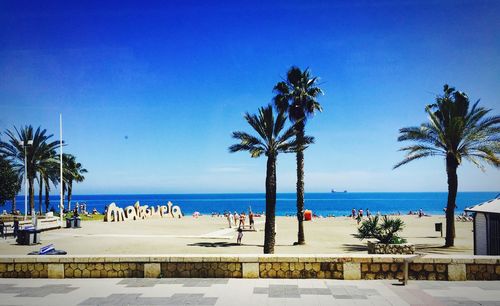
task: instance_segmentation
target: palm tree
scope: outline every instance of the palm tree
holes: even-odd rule
[[[55,164],[54,166],[47,169],[44,173],[43,180],[44,180],[45,188],[45,209],[47,213],[49,211],[50,199],[50,183],[51,183],[55,186],[58,184],[59,180],[59,169],[58,164]]]
[[[4,156],[0,154],[0,206],[5,205],[5,202],[12,199],[13,211],[15,210],[15,197],[20,189],[20,185],[18,173],[15,170],[11,164]]]
[[[244,132],[233,132],[232,137],[240,142],[229,147],[229,151],[232,153],[240,151],[249,151],[252,158],[256,158],[264,154],[267,156],[266,181],[266,218],[265,227],[264,254],[270,254],[274,253],[275,237],[275,218],[276,196],[276,161],[279,153],[295,152],[298,143],[294,136],[296,136],[296,127],[292,126],[282,133],[287,118],[283,111],[279,113],[275,121],[272,106],[268,105],[259,109],[258,115],[246,113],[244,117],[250,126],[257,132],[258,136],[254,136]],[[304,144],[308,144],[313,142],[313,138],[304,136]]]
[[[0,141],[0,153],[10,160],[18,173],[27,179],[29,188],[28,190],[29,198],[29,214],[34,210],[34,183],[38,173],[48,164],[53,164],[58,162],[53,156],[46,153],[55,150],[60,146],[58,141],[48,142],[53,135],[47,135],[47,130],[41,130],[40,126],[36,130],[31,126],[26,126],[21,129],[14,128],[15,132],[8,130],[4,133],[8,136],[8,141]],[[27,144],[31,139],[33,144],[23,148],[21,142]],[[26,164],[27,172],[24,171],[25,153],[26,152]]]
[[[292,66],[287,73],[287,79],[280,82],[275,85],[274,90],[276,94],[274,98],[274,103],[277,109],[287,113],[290,120],[295,124],[297,131],[297,141],[299,145],[296,152],[297,172],[297,208],[298,230],[298,239],[297,244],[301,245],[305,243],[305,238],[303,226],[304,200],[304,153],[305,127],[307,120],[317,111],[322,111],[322,107],[316,100],[318,96],[323,94],[322,90],[318,87],[318,78],[311,76],[309,70],[301,71],[299,67]]]
[[[399,149],[406,152],[405,158],[393,168],[397,168],[414,160],[430,156],[440,156],[445,157],[448,187],[448,196],[446,210],[446,239],[445,246],[449,247],[454,245],[455,230],[454,219],[455,204],[458,186],[457,168],[465,158],[483,170],[482,161],[497,167],[500,167],[500,160],[497,155],[500,151],[500,116],[485,117],[491,110],[478,106],[479,100],[470,107],[468,95],[444,84],[444,95],[436,97],[436,103],[427,106],[425,110],[429,117],[429,122],[421,124],[420,127],[409,127],[400,129],[400,135],[397,141],[411,141],[415,144]]]
[[[55,150],[51,150],[47,148],[42,148],[41,152],[44,152],[44,156],[42,158],[38,168],[39,175],[37,179],[39,184],[39,210],[40,214],[42,213],[43,193],[44,189],[43,184],[45,184],[45,202],[46,213],[48,210],[48,206],[47,202],[48,198],[48,192],[50,192],[50,184],[47,178],[50,175],[54,176],[54,172],[57,167],[59,163],[57,159],[56,152]]]
[[[85,178],[83,174],[88,172],[84,167],[83,169],[81,163],[76,162],[76,156],[69,154],[63,154],[63,166],[66,171],[67,175],[66,174],[67,179],[66,184],[67,184],[68,200],[68,210],[70,209],[71,205],[72,190],[73,186],[73,182],[83,182]]]

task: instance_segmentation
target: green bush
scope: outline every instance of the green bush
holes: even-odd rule
[[[377,239],[380,243],[389,244],[398,244],[405,243],[406,239],[399,237],[397,233],[404,229],[405,224],[400,218],[396,218],[392,219],[385,216],[383,217],[383,221],[379,223],[380,220],[378,216],[375,216],[363,221],[361,225],[358,229],[358,234],[353,235],[361,240],[371,238]]]

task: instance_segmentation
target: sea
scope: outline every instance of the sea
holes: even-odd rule
[[[312,210],[314,214],[325,216],[348,216],[353,208],[358,209],[369,210],[373,213],[381,212],[383,214],[406,214],[410,211],[417,211],[421,208],[426,214],[437,215],[444,214],[443,209],[446,205],[447,199],[447,192],[379,192],[375,193],[361,192],[337,192],[333,193],[305,193],[305,208]],[[165,205],[169,201],[179,206],[186,216],[196,212],[203,214],[222,213],[226,211],[239,212],[248,211],[249,207],[255,212],[265,212],[265,193],[224,193],[220,194],[134,194],[84,195],[72,195],[72,208],[77,203],[85,203],[89,212],[95,207],[100,213],[104,211],[106,206],[113,202],[118,206],[123,208],[133,204],[138,201],[142,205]],[[459,192],[456,199],[457,214],[462,212],[466,208],[494,198],[500,193],[496,192]],[[296,193],[277,193],[276,214],[280,216],[292,215],[296,214]],[[24,212],[24,196],[17,196],[17,209]],[[60,196],[50,196],[50,205],[57,210]],[[6,203],[3,209],[10,211],[10,203]],[[38,207],[38,197],[35,197],[35,207]]]

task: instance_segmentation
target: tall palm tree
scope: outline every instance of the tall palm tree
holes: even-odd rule
[[[265,227],[264,254],[270,254],[274,253],[275,237],[275,219],[276,197],[276,161],[279,153],[295,152],[298,142],[294,137],[296,133],[295,125],[282,132],[287,118],[283,112],[280,112],[275,119],[272,106],[268,105],[269,106],[260,108],[258,114],[253,115],[246,113],[244,117],[250,126],[254,129],[258,136],[254,136],[244,132],[233,132],[232,137],[240,142],[229,147],[229,151],[232,153],[240,151],[249,151],[252,158],[257,158],[264,154],[267,156],[266,179],[265,190],[266,188],[266,216]],[[304,144],[313,143],[313,137],[304,136]]]
[[[464,93],[444,84],[444,94],[436,97],[436,103],[427,106],[425,110],[429,117],[429,122],[421,124],[420,127],[408,127],[400,129],[400,135],[397,141],[411,141],[415,143],[399,150],[407,152],[405,158],[393,167],[397,168],[414,160],[430,156],[440,156],[445,157],[448,187],[448,196],[446,210],[446,237],[445,246],[449,247],[454,245],[455,230],[454,219],[455,204],[458,187],[457,169],[464,158],[480,168],[484,169],[481,163],[483,161],[496,167],[500,167],[500,160],[498,156],[500,152],[500,116],[485,117],[491,110],[478,106],[479,100],[470,107],[469,97]]]
[[[48,142],[53,135],[47,135],[47,130],[42,130],[39,126],[36,130],[31,126],[25,126],[20,130],[14,127],[14,131],[8,130],[4,133],[8,136],[8,141],[0,141],[0,153],[10,160],[17,172],[27,180],[29,188],[28,190],[29,198],[29,214],[34,210],[34,186],[37,175],[46,164],[57,163],[57,159],[46,153],[55,150],[59,147],[59,141]],[[27,144],[31,139],[33,143],[25,148],[21,143]],[[26,164],[27,172],[24,171],[25,153],[26,151]]]
[[[292,66],[287,73],[287,79],[280,82],[275,85],[274,90],[276,94],[274,98],[274,103],[277,109],[287,113],[290,120],[296,125],[298,148],[296,153],[297,173],[297,208],[298,230],[298,239],[297,244],[301,245],[305,243],[305,238],[303,224],[304,202],[304,168],[305,128],[308,119],[317,111],[322,111],[322,107],[316,100],[318,96],[323,94],[322,90],[318,87],[318,77],[312,77],[308,69],[301,71],[299,67]]]
[[[73,188],[73,182],[83,182],[85,178],[83,174],[89,172],[84,168],[82,167],[81,163],[77,162],[75,156],[70,154],[63,154],[63,166],[66,171],[67,175],[67,180],[66,185],[67,183],[68,201],[68,211],[71,206],[71,200]]]
[[[44,185],[45,183],[45,207],[46,213],[48,210],[48,200],[50,189],[50,182],[47,178],[52,177],[52,182],[56,181],[55,177],[59,163],[56,152],[55,150],[51,150],[47,148],[45,148],[40,151],[44,151],[44,155],[40,163],[38,168],[39,174],[38,180],[39,186],[39,210],[42,214],[42,209]]]
[[[57,164],[52,167],[48,168],[46,172],[44,172],[43,181],[44,179],[45,189],[45,209],[47,213],[49,211],[50,201],[50,183],[52,183],[56,187],[59,182],[59,169],[58,164]]]

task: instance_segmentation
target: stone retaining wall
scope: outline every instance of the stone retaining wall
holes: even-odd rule
[[[500,280],[500,264],[495,265],[489,264],[466,264],[466,278],[469,280]]]
[[[168,263],[161,263],[160,270],[161,268],[161,276],[168,278],[183,278],[187,277],[196,278],[242,278],[242,264],[233,262],[170,262]]]
[[[112,263],[68,263],[64,264],[64,278],[124,278],[131,277],[140,278],[144,277],[144,268],[142,263],[126,263],[122,262]]]
[[[132,277],[136,278],[181,277],[204,278],[316,278],[353,280],[360,279],[404,279],[406,267],[409,280],[447,280],[451,281],[472,280],[500,280],[500,256],[449,256],[429,255],[423,256],[397,255],[364,255],[359,254],[345,255],[305,255],[216,255],[194,256],[163,255],[111,256],[103,257],[81,256],[0,256],[0,278],[111,278],[116,277],[123,278]]]
[[[332,279],[343,279],[343,263],[329,262],[263,262],[259,264],[259,276],[262,278],[301,278]]]
[[[369,241],[367,243],[368,253],[371,254],[414,254],[415,252],[415,245],[407,243],[401,244],[392,244],[376,243]]]
[[[0,263],[0,278],[48,278],[48,265],[41,263]]]

